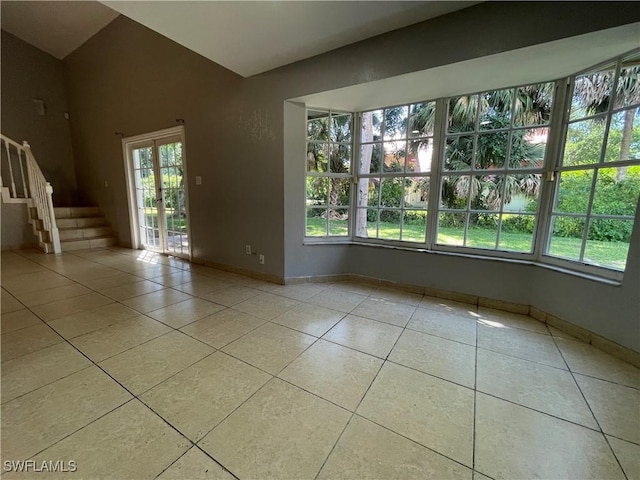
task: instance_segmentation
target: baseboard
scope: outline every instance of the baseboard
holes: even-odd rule
[[[218,269],[221,270],[242,275],[264,281],[281,285],[284,285],[284,278],[277,275],[254,271],[240,267],[220,263],[216,262],[212,262],[194,257],[192,257],[191,262],[196,264]]]

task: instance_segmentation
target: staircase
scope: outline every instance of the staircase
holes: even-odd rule
[[[64,252],[117,245],[118,242],[111,229],[107,221],[97,207],[55,207],[54,211],[59,233],[61,249]]]

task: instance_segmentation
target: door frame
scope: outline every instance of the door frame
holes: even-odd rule
[[[189,208],[189,199],[185,136],[184,125],[178,126],[134,136],[121,138],[122,148],[125,170],[127,200],[131,238],[131,245],[133,249],[143,249],[140,233],[140,225],[137,212],[136,187],[133,160],[131,153],[136,144],[160,140],[169,137],[179,137],[182,144],[183,165],[185,200],[185,211],[187,218],[188,260],[191,261],[192,253],[192,245],[191,226]],[[184,256],[171,254],[180,257]]]

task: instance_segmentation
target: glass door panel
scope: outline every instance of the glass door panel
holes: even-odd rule
[[[162,185],[164,209],[164,215],[163,219],[166,226],[166,252],[177,255],[188,255],[189,241],[188,236],[184,171],[183,166],[183,150],[181,141],[170,141],[158,145],[160,170]]]

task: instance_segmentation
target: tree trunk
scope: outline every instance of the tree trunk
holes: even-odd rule
[[[359,178],[357,188],[357,207],[365,207],[364,209],[358,208],[356,215],[356,227],[355,236],[364,238],[368,237],[367,226],[367,212],[366,207],[368,204],[368,198],[369,178]],[[369,173],[373,150],[373,144],[362,145],[361,150],[360,163],[356,162],[356,168],[363,173]],[[372,112],[362,113],[362,136],[361,143],[373,141],[373,116]]]
[[[619,160],[624,161],[629,159],[630,155],[631,144],[633,131],[633,125],[635,117],[635,107],[625,112],[622,134],[620,152]],[[616,182],[620,182],[626,178],[628,167],[624,166],[622,167],[618,167],[616,175]]]

